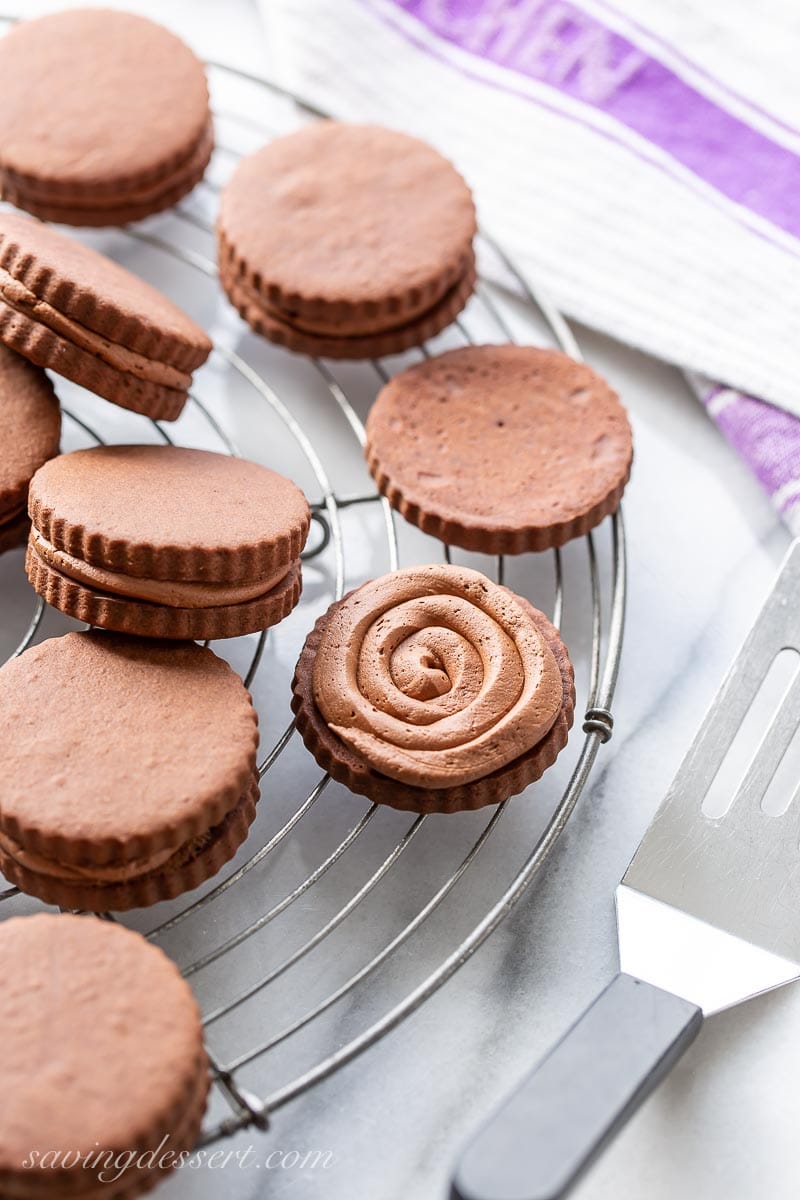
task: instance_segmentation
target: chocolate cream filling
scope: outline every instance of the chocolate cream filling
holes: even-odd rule
[[[97,358],[115,370],[131,375],[144,381],[179,391],[186,391],[191,384],[191,376],[175,368],[114,343],[59,312],[48,303],[38,298],[22,283],[0,267],[0,302],[9,308],[47,328],[64,341]]]
[[[142,876],[160,867],[178,852],[174,847],[112,867],[89,865],[85,867],[73,864],[66,864],[25,849],[5,831],[0,831],[0,847],[21,866],[38,874],[73,882],[118,883]],[[206,839],[206,834],[199,836]]]
[[[62,550],[57,549],[36,530],[31,529],[30,546],[43,561],[62,575],[92,590],[173,608],[205,609],[244,603],[267,594],[285,578],[294,564],[283,566],[272,575],[241,584],[215,583],[196,581],[164,581],[130,576],[88,564]]]
[[[357,589],[332,611],[316,653],[313,674],[314,701],[335,734],[374,769],[405,784],[430,788],[454,787],[475,781],[514,760],[540,742],[554,725],[563,704],[563,682],[556,658],[529,613],[508,590],[465,568],[429,566],[392,573]]]
[[[37,874],[71,883],[89,883],[98,885],[123,883],[143,877],[176,859],[176,865],[181,865],[206,848],[221,832],[233,813],[251,795],[247,791],[237,805],[216,825],[178,846],[166,848],[147,856],[132,859],[115,866],[67,864],[26,849],[5,831],[0,830],[0,848],[22,867]]]

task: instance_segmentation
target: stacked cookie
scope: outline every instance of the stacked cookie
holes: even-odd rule
[[[171,898],[209,878],[237,851],[254,819],[258,788],[256,770],[257,720],[250,698],[238,675],[210,650],[189,642],[177,644],[98,632],[75,633],[40,643],[0,669],[0,722],[3,728],[3,757],[9,771],[0,796],[0,869],[10,882],[50,903],[95,911],[122,910]]]
[[[222,194],[217,230],[220,280],[230,300],[252,328],[278,344],[302,353],[348,359],[394,354],[421,343],[448,326],[465,305],[474,287],[475,265],[472,243],[476,230],[474,204],[467,185],[448,161],[420,140],[387,129],[325,121],[276,140],[242,162]]]
[[[122,225],[172,206],[201,180],[214,146],[205,69],[188,47],[163,27],[136,15],[104,9],[76,9],[20,23],[0,40],[0,77],[3,81],[3,99],[0,105],[0,196],[42,218],[76,226]]]
[[[113,445],[72,452],[52,460],[36,473],[30,485],[29,506],[32,522],[26,565],[31,584],[50,604],[73,617],[99,627],[142,636],[177,639],[205,639],[234,637],[266,628],[281,621],[298,602],[301,588],[300,556],[309,530],[310,511],[303,493],[290,480],[253,462],[215,453],[167,445]]]
[[[154,418],[172,420],[179,416],[186,402],[193,372],[207,359],[212,345],[203,330],[160,292],[95,250],[38,222],[10,212],[0,213],[0,341],[39,366],[48,368],[116,404]]]

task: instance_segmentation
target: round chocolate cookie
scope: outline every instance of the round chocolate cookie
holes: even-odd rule
[[[132,221],[172,206],[200,181],[214,146],[206,78],[201,62],[179,38],[158,24],[130,13],[94,8],[58,12],[18,24],[0,42],[0,73],[5,91],[0,111],[0,195],[41,218],[76,225],[111,225]]]
[[[468,186],[448,161],[428,145],[407,135],[378,127],[325,121],[278,139],[242,162],[222,195],[218,225],[219,266],[222,285],[243,317],[259,332],[290,349],[337,358],[360,358],[399,352],[425,340],[447,326],[468,301],[475,279],[472,243],[476,230],[474,206]]]
[[[567,651],[552,623],[529,603],[475,571],[461,567],[432,565],[397,571],[365,584],[331,606],[309,634],[295,671],[292,706],[302,738],[320,766],[353,791],[396,808],[418,812],[452,812],[492,805],[524,790],[551,766],[566,743],[574,714],[574,677]]]
[[[148,1190],[174,1173],[172,1169],[193,1147],[199,1134],[210,1082],[199,1009],[190,989],[166,954],[133,931],[106,921],[66,914],[42,914],[5,920],[0,925],[0,953],[4,967],[0,983],[0,1092],[3,1096],[3,1120],[0,1132],[0,1194],[19,1200],[40,1200],[47,1196],[91,1200],[104,1196],[125,1200]]]
[[[231,637],[264,629],[281,621],[298,602],[301,586],[300,554],[309,531],[310,511],[304,495],[290,480],[253,462],[206,451],[165,445],[100,446],[63,455],[40,468],[30,484],[29,507],[32,524],[25,569],[34,588],[54,607],[92,625],[147,637],[202,639]]]
[[[172,420],[180,414],[187,400],[193,371],[205,361],[213,347],[204,331],[160,292],[95,250],[39,222],[9,211],[0,213],[0,341],[39,366],[46,367],[119,405],[157,419]]]
[[[367,419],[366,457],[379,489],[410,523],[447,543],[484,553],[512,554],[555,547],[590,530],[618,507],[632,467],[632,434],[626,412],[610,386],[590,368],[557,351],[510,345],[465,347],[431,358],[397,375],[381,391]]]
[[[27,496],[30,480],[37,469],[58,453],[61,424],[60,410],[52,385],[44,372],[0,345],[0,552],[24,543],[27,539],[30,522],[27,513]]]
[[[0,751],[5,777],[0,789],[0,868],[8,881],[51,904],[97,911],[123,910],[175,897],[207,880],[236,852],[253,820],[258,792],[256,769],[257,717],[240,677],[212,651],[190,642],[178,645],[93,631],[68,634],[33,647],[0,669]]]

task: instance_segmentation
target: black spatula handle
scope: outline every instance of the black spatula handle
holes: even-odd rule
[[[452,1185],[451,1200],[557,1200],[566,1195],[598,1154],[664,1076],[695,1037],[703,1020],[699,1007],[623,973],[618,975],[523,1083],[477,1133],[461,1157]]]

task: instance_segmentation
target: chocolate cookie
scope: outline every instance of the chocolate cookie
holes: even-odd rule
[[[55,1196],[86,1200],[107,1196],[125,1200],[148,1190],[173,1173],[172,1167],[195,1146],[209,1091],[209,1073],[198,1007],[188,985],[165,954],[132,930],[90,917],[40,914],[6,920],[0,924],[0,955],[4,964],[0,985],[0,1085],[4,1117],[0,1134],[0,1194],[20,1200]]]
[[[177,36],[143,17],[107,9],[73,9],[18,24],[0,42],[0,73],[4,90],[0,114],[0,195],[41,218],[75,225],[96,226],[122,224],[171,207],[200,181],[212,153],[213,132],[203,64]]]
[[[464,347],[422,362],[396,376],[382,389],[368,417],[366,452],[369,468],[380,490],[409,522],[447,543],[486,553],[511,554],[557,546],[587,532],[618,507],[632,467],[632,434],[626,412],[608,384],[587,366],[556,351],[515,345]]]
[[[325,121],[276,140],[242,162],[223,193],[218,222],[219,267],[222,284],[235,307],[254,329],[289,349],[336,358],[362,358],[400,352],[441,331],[467,303],[475,278],[472,243],[476,230],[474,206],[468,186],[447,160],[420,140],[385,128]]]
[[[0,341],[41,367],[46,367],[121,406],[157,419],[174,420],[185,406],[194,370],[208,358],[212,344],[199,326],[157,290],[96,251],[36,221],[7,211],[0,215]]]
[[[61,423],[59,406],[52,386],[46,374],[6,348],[0,345],[0,552],[27,541],[30,522],[27,515],[27,494],[31,477],[42,464],[58,453]]]
[[[0,785],[0,868],[8,881],[51,904],[97,911],[123,910],[174,897],[204,882],[235,854],[254,818],[258,789],[256,770],[257,716],[239,676],[210,650],[190,642],[178,645],[93,631],[70,633],[35,646],[0,669],[0,717],[3,781]]]
[[[292,706],[302,738],[320,766],[353,791],[396,808],[419,812],[452,812],[494,804],[523,790],[551,765],[565,745],[574,714],[574,679],[567,651],[549,620],[529,603],[475,571],[461,567],[433,565],[396,571],[364,585],[329,607],[307,639],[295,671]]]
[[[38,471],[30,484],[29,507],[32,524],[25,569],[33,586],[53,607],[90,624],[140,636],[186,639],[225,638],[261,630],[282,620],[298,602],[301,586],[300,554],[308,533],[310,513],[303,493],[285,477],[249,461],[205,451],[162,445],[114,446],[77,451],[53,460]]]

